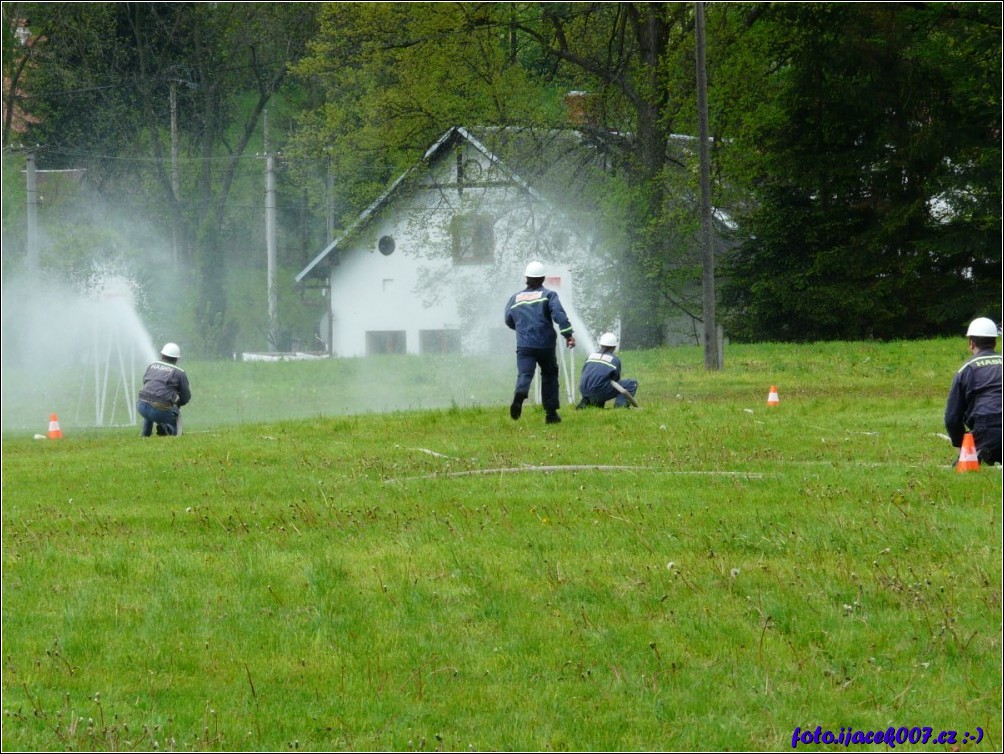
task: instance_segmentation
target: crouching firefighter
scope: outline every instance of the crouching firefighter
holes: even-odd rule
[[[161,350],[160,359],[150,364],[144,373],[143,384],[138,397],[137,411],[144,418],[141,435],[145,437],[150,437],[156,423],[156,434],[162,436],[174,436],[179,434],[179,426],[180,408],[191,400],[191,392],[187,374],[176,365],[181,356],[179,345],[167,342]]]
[[[582,369],[579,389],[582,399],[576,408],[595,407],[604,407],[606,401],[613,399],[616,407],[629,408],[638,388],[638,381],[631,379],[621,379],[621,361],[615,354],[619,339],[613,333],[607,332],[599,338],[600,351],[589,356]],[[626,395],[615,387],[615,381],[631,396]]]
[[[958,371],[952,381],[944,416],[945,426],[954,447],[961,447],[966,432],[972,432],[978,458],[981,463],[989,465],[1002,463],[1002,355],[996,352],[998,333],[997,323],[988,318],[982,317],[971,321],[967,332],[968,346],[971,356]]]

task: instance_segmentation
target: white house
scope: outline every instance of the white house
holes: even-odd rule
[[[568,195],[603,170],[603,149],[575,130],[536,132],[514,129],[467,129],[459,127],[449,129],[429,148],[421,161],[402,175],[337,238],[324,249],[296,276],[296,283],[319,285],[329,301],[319,331],[331,355],[358,356],[385,353],[474,353],[514,348],[514,336],[502,320],[507,297],[523,287],[523,271],[529,261],[540,260],[550,272],[546,285],[558,288],[583,350],[591,349],[594,341],[578,311],[588,309],[588,293],[578,287],[595,274],[594,245],[598,236],[585,202],[554,202],[548,197]]]

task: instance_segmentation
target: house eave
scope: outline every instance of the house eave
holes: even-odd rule
[[[386,190],[359,215],[348,228],[326,247],[294,278],[298,284],[311,275],[321,275],[322,271],[317,268],[331,253],[340,248],[366,226],[388,199],[415,169],[414,167],[401,174],[390,187]]]
[[[427,150],[419,164],[413,166],[400,175],[384,192],[356,217],[354,221],[334,240],[319,253],[295,278],[296,284],[302,284],[304,280],[311,276],[326,277],[328,271],[319,265],[333,252],[339,249],[367,225],[380,209],[409,177],[422,165],[427,164],[461,129],[454,127],[447,131]]]
[[[348,242],[365,227],[406,181],[418,170],[429,163],[458,138],[462,138],[481,154],[494,167],[498,168],[509,181],[536,200],[543,200],[543,196],[525,179],[507,166],[502,160],[479,139],[466,128],[455,125],[442,134],[425,152],[421,160],[403,173],[375,200],[366,209],[362,211],[348,228],[320,252],[295,278],[296,283],[301,286],[308,277],[326,278],[331,266],[322,264],[332,253],[345,247]]]

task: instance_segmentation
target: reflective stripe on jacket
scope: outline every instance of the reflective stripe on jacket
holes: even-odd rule
[[[621,361],[612,353],[598,353],[590,354],[583,367],[580,382],[579,391],[583,397],[605,396],[609,394],[611,389],[610,384],[611,380],[621,380]]]
[[[953,379],[945,410],[945,425],[954,446],[960,447],[967,428],[975,432],[995,428],[1000,429],[1002,425],[1002,378],[1002,355],[985,348],[962,366]]]
[[[508,327],[516,331],[517,339],[516,347],[543,348],[554,347],[557,337],[554,328],[554,322],[560,329],[561,335],[567,339],[573,335],[573,329],[556,292],[544,287],[526,289],[510,297],[505,310],[505,321]]]

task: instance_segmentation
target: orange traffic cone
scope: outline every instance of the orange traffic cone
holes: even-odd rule
[[[48,439],[62,439],[63,437],[60,427],[57,414],[53,412],[50,416],[48,433],[47,435]]]
[[[767,401],[767,405],[772,407],[779,405],[779,398],[776,386],[771,386],[769,394]]]
[[[956,464],[956,471],[960,473],[979,470],[979,462],[972,433],[966,433],[964,436],[959,458]]]

